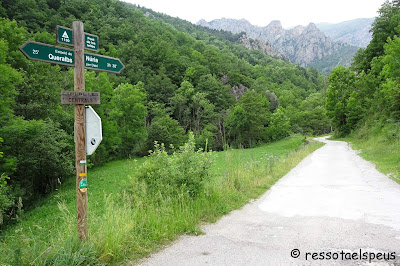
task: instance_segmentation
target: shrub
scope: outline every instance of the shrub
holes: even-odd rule
[[[212,152],[203,152],[202,149],[195,151],[195,141],[193,133],[189,131],[189,138],[187,142],[171,155],[166,152],[164,144],[159,144],[155,141],[155,148],[150,154],[148,159],[139,169],[136,173],[135,177],[146,184],[148,193],[154,194],[171,195],[175,195],[178,193],[186,193],[195,198],[203,188],[204,181],[210,176],[210,169],[212,165]]]
[[[0,227],[3,223],[3,212],[13,205],[13,196],[11,195],[9,185],[8,187],[7,182],[6,180],[10,178],[3,173],[0,173]],[[0,155],[1,157],[1,152]],[[1,141],[1,137],[0,139]]]

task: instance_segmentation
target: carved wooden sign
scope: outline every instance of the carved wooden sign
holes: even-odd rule
[[[61,92],[61,104],[100,104],[100,92],[81,92],[71,91],[73,92],[67,91],[63,91],[65,92]]]

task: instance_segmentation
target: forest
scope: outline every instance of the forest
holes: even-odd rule
[[[85,75],[85,91],[96,91],[101,93],[101,105],[93,106],[101,118],[103,127],[103,141],[93,156],[88,156],[89,166],[97,166],[111,160],[147,155],[149,150],[154,149],[154,142],[163,143],[169,152],[186,143],[189,132],[194,134],[196,147],[219,151],[231,147],[249,148],[258,144],[282,139],[293,133],[314,135],[329,132],[330,122],[325,111],[324,94],[327,86],[326,78],[315,69],[306,69],[284,61],[272,58],[258,51],[248,50],[235,42],[235,36],[226,32],[206,30],[198,26],[188,27],[189,23],[163,15],[146,17],[146,9],[113,0],[39,0],[0,1],[0,66],[1,70],[0,87],[0,131],[1,143],[0,174],[0,212],[4,222],[11,220],[21,211],[21,206],[26,210],[39,198],[55,190],[60,183],[73,175],[74,150],[73,123],[73,107],[60,104],[60,92],[73,90],[73,69],[69,67],[27,60],[18,48],[27,41],[33,41],[56,45],[56,26],[72,27],[72,22],[78,20],[84,22],[84,31],[99,36],[100,54],[119,58],[126,67],[120,75],[88,70]]]

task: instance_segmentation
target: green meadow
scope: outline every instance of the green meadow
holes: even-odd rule
[[[89,237],[87,241],[81,242],[77,238],[76,217],[75,181],[72,177],[59,186],[58,190],[38,202],[32,210],[20,214],[17,221],[0,234],[0,265],[78,265],[117,264],[140,259],[159,249],[182,234],[202,234],[201,225],[205,223],[214,222],[223,215],[248,203],[250,199],[258,197],[310,153],[321,146],[321,142],[304,145],[304,137],[296,136],[250,149],[241,149],[207,153],[209,165],[207,178],[201,183],[202,187],[195,197],[181,190],[169,193],[160,191],[152,193],[150,187],[136,175],[151,157],[110,162],[104,166],[88,170],[88,201]],[[192,151],[184,156],[204,156],[204,152],[198,153]],[[147,162],[147,166],[157,169],[157,162]],[[168,174],[180,168],[171,168],[164,171]]]

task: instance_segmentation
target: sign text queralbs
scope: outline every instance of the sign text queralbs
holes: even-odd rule
[[[40,61],[44,62],[60,64],[70,66],[75,66],[74,57],[74,52],[73,50],[55,46],[36,42],[32,42],[28,41],[19,48],[28,59]]]
[[[35,42],[28,41],[19,48],[27,58],[33,60],[70,66],[75,66],[74,54],[73,50],[56,46]],[[115,73],[120,73],[124,68],[124,66],[119,59],[95,54],[89,53],[84,53],[85,68],[90,69]]]

